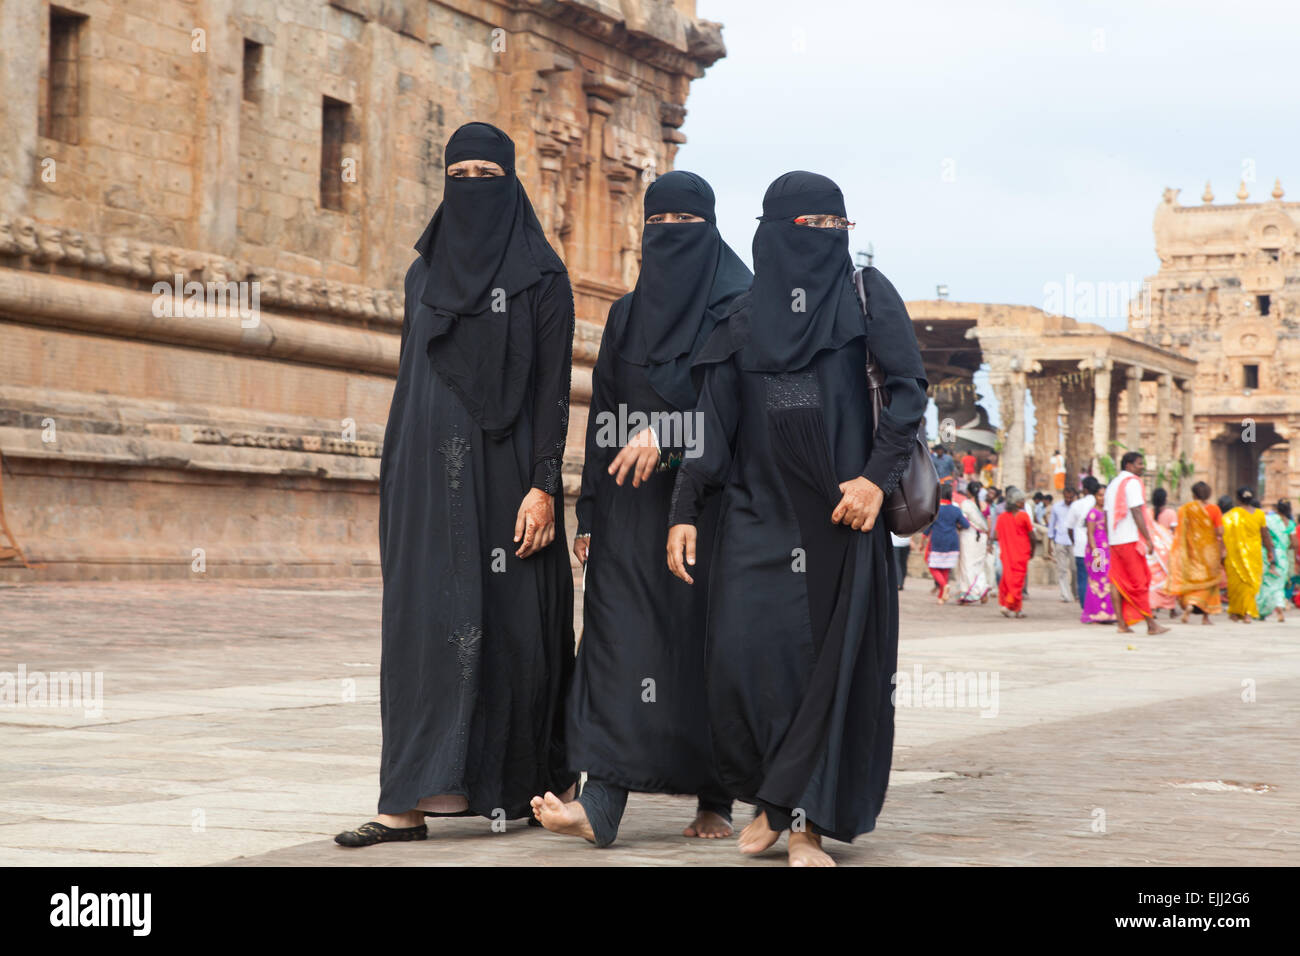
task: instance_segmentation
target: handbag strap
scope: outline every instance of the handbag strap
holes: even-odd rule
[[[867,355],[866,371],[869,387],[877,391],[880,397],[880,404],[888,405],[888,392],[885,387],[885,375],[868,348]],[[870,314],[867,302],[864,279],[865,269],[859,268],[854,271],[853,280],[858,300],[866,321],[870,323]]]

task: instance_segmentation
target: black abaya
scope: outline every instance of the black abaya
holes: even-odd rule
[[[568,742],[572,765],[599,782],[628,790],[702,795],[701,808],[728,802],[714,771],[710,748],[704,684],[704,643],[710,532],[716,507],[704,508],[695,589],[674,577],[664,563],[667,521],[677,463],[691,453],[686,440],[696,436],[672,425],[693,425],[694,392],[689,365],[734,297],[747,287],[751,276],[713,226],[713,195],[706,182],[692,174],[676,170],[658,179],[646,193],[645,212],[687,212],[702,216],[706,222],[646,225],[642,272],[636,290],[612,305],[594,372],[581,497],[577,501],[578,532],[591,534],[584,590],[584,625],[568,712]],[[636,489],[629,477],[620,488],[606,470],[623,443],[612,426],[634,414],[676,416],[658,430],[662,466]]]
[[[477,240],[507,250],[504,259],[484,250],[491,267],[478,277],[490,306],[482,314],[462,270],[453,296],[439,283],[436,270],[442,247],[436,216],[406,277],[406,307],[400,365],[385,436],[380,477],[380,553],[384,580],[381,679],[383,743],[379,813],[398,814],[415,809],[424,798],[461,796],[470,815],[530,816],[529,799],[546,790],[564,792],[573,782],[564,747],[564,704],[573,664],[572,583],[566,548],[560,475],[567,426],[574,313],[570,283],[527,208],[517,207],[504,235]],[[524,560],[515,556],[514,528],[520,503],[532,487],[554,496],[555,539],[552,544]],[[513,179],[513,147],[503,133],[481,124],[470,124],[472,156],[500,161]],[[510,290],[496,303],[493,289]],[[459,132],[447,149],[451,161]]]
[[[675,579],[664,563],[667,517],[676,469],[661,468],[635,489],[629,476],[620,488],[606,471],[620,447],[600,447],[599,424],[620,407],[647,413],[676,411],[653,389],[644,367],[633,365],[603,344],[594,372],[582,490],[577,506],[578,532],[591,534],[584,590],[584,624],[568,711],[568,741],[572,765],[593,777],[637,792],[718,793],[711,762],[703,679],[703,630],[707,593]],[[603,342],[627,317],[627,296],[613,305]],[[702,547],[694,573],[698,580],[708,579],[708,547]],[[664,443],[664,459],[682,454],[684,449]],[[710,528],[716,508],[705,508],[700,524]]]
[[[804,819],[815,832],[846,841],[873,829],[887,789],[893,738],[891,679],[897,667],[897,570],[883,521],[865,533],[829,520],[842,495],[838,484],[865,475],[888,495],[896,484],[925,407],[923,371],[911,324],[896,292],[875,269],[865,275],[872,306],[870,322],[842,307],[854,301],[845,234],[780,223],[771,224],[809,247],[824,246],[837,256],[818,286],[806,281],[812,314],[791,316],[787,289],[800,286],[799,276],[774,278],[775,298],[783,308],[755,309],[761,274],[700,354],[703,456],[685,461],[677,479],[670,522],[695,524],[707,498],[720,491],[720,509],[710,571],[706,676],[713,747],[722,781],[733,794],[764,809],[774,830]],[[865,370],[868,342],[891,387],[890,414],[874,429]],[[782,215],[844,213],[816,197],[790,203]],[[755,265],[796,261],[759,248],[762,236],[755,236]]]
[[[465,795],[471,814],[490,816],[500,807],[510,819],[531,815],[529,799],[544,791],[563,792],[573,782],[563,744],[563,704],[572,670],[572,580],[567,556],[559,475],[567,415],[573,312],[568,276],[560,272],[520,294],[509,306],[537,317],[537,360],[529,401],[509,434],[496,438],[476,424],[437,373],[427,354],[434,316],[412,296],[414,310],[387,427],[381,478],[380,547],[384,579],[381,707],[384,733],[379,812],[396,814],[412,810],[421,798],[446,794]],[[555,495],[556,538],[544,551],[524,559],[515,557],[514,528],[518,506],[532,483]],[[407,284],[418,277],[422,260],[417,260]]]

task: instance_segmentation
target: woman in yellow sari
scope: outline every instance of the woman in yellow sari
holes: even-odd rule
[[[1261,585],[1263,574],[1262,550],[1267,550],[1270,563],[1275,561],[1272,538],[1266,532],[1266,516],[1258,506],[1253,490],[1244,486],[1237,491],[1238,504],[1224,516],[1225,567],[1227,574],[1230,620],[1251,624],[1257,616],[1256,595]]]
[[[1168,592],[1176,596],[1183,608],[1182,622],[1187,623],[1194,608],[1203,615],[1202,624],[1211,624],[1211,615],[1221,612],[1222,606],[1219,586],[1223,555],[1223,518],[1220,509],[1210,501],[1211,489],[1207,483],[1201,481],[1192,486],[1193,500],[1178,509],[1178,518],[1169,555]]]

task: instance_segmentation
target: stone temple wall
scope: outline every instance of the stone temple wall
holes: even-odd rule
[[[692,0],[64,0],[2,0],[0,10],[0,474],[9,527],[35,569],[0,563],[0,581],[208,576],[376,576],[378,459],[397,360],[403,277],[419,235],[442,195],[442,145],[456,127],[472,118],[495,123],[516,139],[518,168],[548,235],[571,269],[578,317],[566,489],[575,491],[591,368],[607,306],[634,281],[639,253],[641,196],[651,177],[674,162],[690,82],[724,54],[719,25],[696,19]],[[156,283],[179,287],[170,308]]]

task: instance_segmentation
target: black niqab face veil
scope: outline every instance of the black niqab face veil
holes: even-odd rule
[[[694,405],[694,391],[690,383],[689,358],[712,329],[717,316],[709,313],[747,289],[753,275],[720,235],[715,222],[715,196],[709,184],[697,174],[679,170],[666,173],[649,186],[644,197],[644,217],[667,213],[688,213],[701,217],[704,222],[646,224],[643,228],[641,270],[632,296],[628,319],[612,343],[622,358],[633,364],[649,367],[648,375],[657,393],[683,409]]]
[[[793,220],[800,215],[847,216],[842,193],[834,181],[812,172],[794,171],[775,179],[763,198],[763,213],[753,241],[754,281],[751,295],[749,336],[739,358],[742,368],[770,372],[793,371],[806,367],[818,352],[841,347],[854,338],[866,335],[866,322],[853,285],[853,268],[846,230],[797,225]]]
[[[472,159],[496,162],[506,172],[502,177],[446,177],[443,200],[415,247],[428,266],[419,301],[433,311],[434,327],[428,353],[437,370],[481,427],[496,434],[510,429],[522,405],[533,358],[533,318],[509,303],[514,296],[539,282],[544,274],[565,271],[564,265],[551,248],[516,173],[514,142],[502,131],[488,124],[473,122],[458,128],[445,148],[445,166]]]

